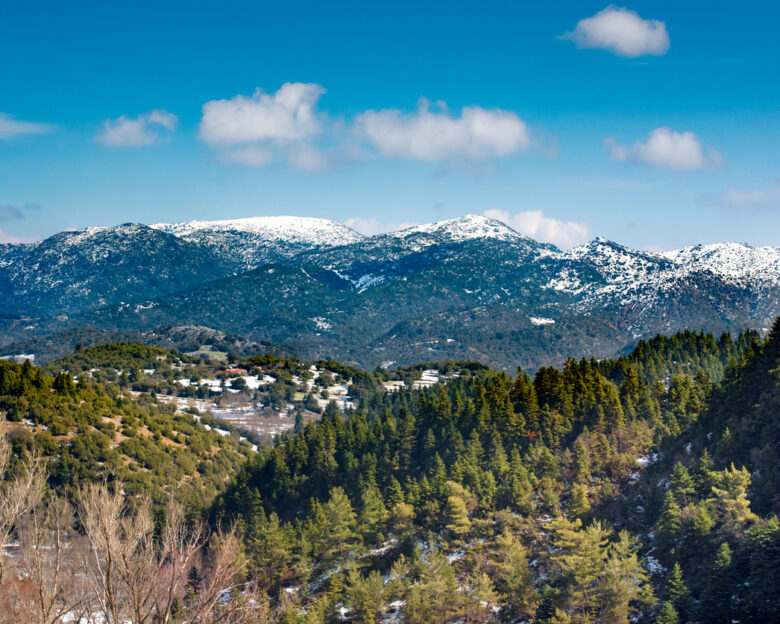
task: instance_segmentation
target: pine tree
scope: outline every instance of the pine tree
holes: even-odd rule
[[[504,602],[513,616],[518,617],[533,616],[536,594],[533,584],[533,579],[527,558],[527,552],[518,539],[506,531],[497,541],[499,558],[495,565],[498,584]]]
[[[695,491],[695,484],[687,469],[678,461],[673,467],[670,479],[670,488],[679,506],[684,507],[690,502]]]
[[[648,574],[640,564],[637,556],[635,544],[626,531],[620,533],[618,541],[610,545],[610,553],[605,565],[604,573],[599,583],[601,622],[605,624],[623,624],[629,620],[629,616],[637,611],[640,607],[653,604],[654,600]]]
[[[391,476],[387,489],[387,494],[386,498],[387,502],[387,506],[391,509],[396,505],[405,502],[403,490],[395,476]]]
[[[323,559],[333,559],[337,558],[350,549],[354,543],[356,517],[349,500],[341,487],[331,489],[331,496],[326,505],[313,500],[307,523],[307,533],[312,545],[314,558]]]
[[[656,624],[679,624],[680,620],[678,614],[670,600],[662,602],[657,616],[655,620]]]
[[[446,528],[456,537],[461,538],[469,532],[471,526],[465,501],[460,496],[450,495],[447,500],[446,515]]]
[[[381,494],[376,486],[372,485],[364,488],[361,498],[362,502],[359,519],[359,525],[365,541],[370,544],[374,544],[382,540],[382,530],[385,522],[388,516],[388,513],[383,502]]]
[[[590,510],[590,504],[588,498],[586,486],[580,483],[576,483],[572,485],[571,492],[569,499],[569,513],[571,517],[580,518]]]
[[[705,595],[705,599],[702,603],[703,609],[703,614],[708,622],[715,624],[730,624],[732,620],[732,602],[731,598],[734,591],[734,585],[732,577],[732,551],[727,543],[723,542],[718,549],[708,577]]]
[[[289,565],[291,557],[291,537],[287,528],[282,525],[276,513],[272,513],[267,520],[263,517],[253,530],[250,536],[252,567],[257,571],[259,579],[269,587],[275,586]]]
[[[664,550],[671,551],[675,546],[679,538],[682,525],[680,516],[681,510],[674,497],[672,491],[667,491],[664,501],[663,509],[656,523],[655,532],[656,540],[659,546]]]
[[[690,592],[684,582],[683,577],[682,570],[679,562],[675,562],[668,580],[667,580],[664,593],[665,599],[672,604],[675,610],[675,615],[679,614],[680,618],[685,622],[690,606]]]
[[[774,516],[768,520],[759,524],[751,532],[750,539],[749,574],[748,581],[749,613],[754,621],[780,622],[780,593],[778,589],[780,585],[780,520]]]
[[[586,448],[581,439],[578,439],[575,443],[574,447],[573,470],[576,481],[584,483],[590,480],[590,464]]]
[[[750,509],[750,502],[747,496],[747,490],[750,484],[751,478],[749,471],[745,468],[736,469],[732,463],[730,468],[714,473],[715,483],[712,487],[712,496],[710,500],[715,510],[716,516],[721,525],[721,529],[727,536],[738,537],[742,535],[747,524],[755,521],[757,517]]]
[[[462,612],[462,599],[454,572],[446,557],[438,549],[432,549],[427,558],[427,562],[423,565],[419,580],[409,590],[403,613],[404,621],[413,622],[417,624],[437,624],[448,621]]]
[[[384,607],[384,584],[381,574],[376,570],[372,570],[365,578],[356,570],[350,570],[347,576],[346,587],[346,600],[358,622],[369,624],[374,624],[378,619]]]
[[[600,523],[594,523],[584,530],[579,520],[571,521],[559,516],[546,526],[551,534],[550,539],[553,551],[549,558],[558,569],[558,573],[566,589],[566,596],[568,604],[578,615],[586,621],[590,619],[596,603],[596,593],[595,584],[603,571],[606,558],[606,532]]]
[[[499,597],[494,588],[491,578],[482,570],[477,570],[469,577],[469,583],[471,591],[469,594],[470,602],[467,615],[467,620],[472,621],[487,621],[490,617],[493,607],[498,603]]]

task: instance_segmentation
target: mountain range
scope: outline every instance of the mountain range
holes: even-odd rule
[[[0,351],[23,350],[33,338],[84,328],[102,332],[146,331],[163,326],[195,324],[279,346],[306,359],[332,358],[369,368],[429,360],[472,359],[506,369],[557,364],[571,356],[608,357],[631,347],[639,338],[686,328],[719,332],[749,327],[765,329],[780,312],[780,248],[731,243],[700,245],[663,253],[638,251],[601,238],[565,251],[522,235],[496,219],[468,216],[368,237],[332,220],[295,217],[270,217],[151,225],[131,224],[63,232],[36,243],[0,245]]]

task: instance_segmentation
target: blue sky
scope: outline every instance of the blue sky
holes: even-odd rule
[[[641,249],[671,248],[694,243],[736,240],[758,245],[780,244],[780,55],[776,34],[780,8],[773,3],[636,2],[611,6],[604,2],[326,3],[142,2],[128,3],[45,2],[8,5],[0,29],[0,240],[33,240],[69,227],[286,214],[335,218],[367,232],[472,213],[497,215],[530,234],[566,246],[599,234]]]

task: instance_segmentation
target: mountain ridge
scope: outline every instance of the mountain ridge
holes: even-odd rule
[[[121,331],[184,323],[202,325],[295,349],[304,357],[334,357],[369,368],[383,363],[469,357],[506,369],[552,364],[571,356],[607,357],[623,350],[640,337],[692,328],[713,331],[766,327],[780,311],[780,248],[756,248],[737,243],[693,246],[662,253],[635,250],[600,237],[566,251],[528,237],[497,220],[475,214],[367,237],[331,220],[284,217],[150,225],[136,224],[63,232],[38,243],[0,247],[0,292],[5,295],[0,326],[6,333],[6,343],[74,327]],[[279,235],[291,223],[297,228]]]

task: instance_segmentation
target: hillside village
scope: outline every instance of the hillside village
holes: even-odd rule
[[[51,373],[69,372],[76,384],[82,374],[91,379],[118,384],[133,396],[151,394],[160,402],[172,405],[199,420],[202,415],[208,415],[207,420],[215,419],[218,425],[203,424],[209,431],[212,427],[222,435],[232,435],[251,441],[255,450],[259,444],[270,445],[276,436],[294,428],[317,420],[330,403],[343,413],[360,408],[360,399],[354,395],[354,374],[363,372],[334,363],[303,364],[293,359],[278,359],[269,355],[247,358],[243,361],[212,350],[206,345],[191,353],[181,354],[139,345],[126,345],[126,349],[135,354],[134,360],[124,368],[100,366],[105,350],[112,346],[94,346],[48,366]],[[396,392],[402,388],[421,389],[448,382],[461,374],[458,370],[442,370],[419,367],[410,370],[382,371],[383,381],[376,387],[379,392]]]

